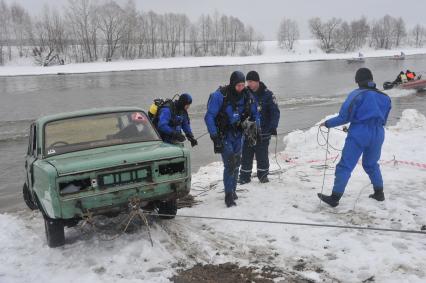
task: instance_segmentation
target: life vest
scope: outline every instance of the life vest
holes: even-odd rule
[[[415,76],[414,73],[410,72],[407,72],[406,75],[407,79],[410,80],[414,80]]]
[[[408,81],[407,76],[408,75],[402,74],[400,76],[402,84],[403,83],[404,83]]]

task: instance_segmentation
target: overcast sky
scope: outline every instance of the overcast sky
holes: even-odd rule
[[[299,24],[302,34],[305,38],[310,36],[307,25],[308,19],[317,16],[324,19],[339,17],[349,21],[364,15],[370,19],[382,17],[386,14],[396,17],[403,17],[409,29],[417,23],[426,25],[426,0],[408,1],[384,0],[134,0],[140,10],[147,11],[152,10],[158,13],[173,12],[187,14],[192,21],[196,20],[202,14],[213,13],[217,11],[224,14],[236,16],[242,20],[245,24],[249,24],[264,35],[266,39],[275,39],[279,24],[283,17],[295,19]],[[10,3],[17,2],[26,7],[32,14],[41,12],[44,3],[54,6],[61,7],[69,0],[5,0]],[[128,0],[116,0],[117,3],[124,4]]]

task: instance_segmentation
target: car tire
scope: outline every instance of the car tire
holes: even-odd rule
[[[33,200],[32,196],[26,183],[24,183],[23,188],[23,197],[24,201],[28,207],[28,208],[32,210],[36,210],[38,208],[36,204]]]
[[[60,220],[52,219],[45,217],[45,219],[44,217],[46,237],[48,246],[52,248],[62,246],[65,244],[64,224]]]
[[[177,213],[177,200],[175,199],[172,200],[164,201],[163,202],[159,202],[157,206],[158,209],[158,213],[161,215],[159,217],[162,219],[174,219]]]

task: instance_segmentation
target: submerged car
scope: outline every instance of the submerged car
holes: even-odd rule
[[[35,121],[30,128],[29,141],[25,164],[26,180],[23,189],[23,198],[30,209],[39,209],[44,217],[47,242],[50,248],[65,245],[64,226],[73,227],[87,215],[98,215],[115,216],[128,210],[129,201],[136,198],[141,207],[154,209],[165,218],[173,218],[177,212],[177,199],[189,194],[191,181],[190,158],[189,151],[182,146],[163,143],[145,112],[138,108],[130,107],[117,107],[115,108],[87,110],[43,117]]]

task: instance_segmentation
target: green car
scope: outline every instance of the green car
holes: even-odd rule
[[[86,215],[98,215],[115,216],[129,209],[129,200],[137,199],[142,208],[156,209],[165,218],[173,218],[177,212],[177,199],[189,194],[191,182],[190,157],[189,151],[182,146],[163,143],[147,115],[141,109],[132,107],[117,107],[113,108],[87,110],[43,117],[34,122],[30,128],[28,149],[25,162],[26,181],[23,187],[23,198],[30,209],[39,209],[44,217],[47,242],[50,247],[57,247],[65,244],[64,226],[73,227]]]

